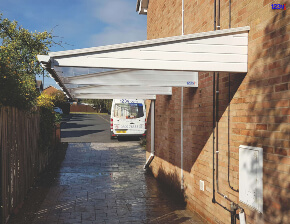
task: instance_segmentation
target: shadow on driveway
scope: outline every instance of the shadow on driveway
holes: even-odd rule
[[[107,143],[113,143],[118,141],[121,142],[129,142],[138,141],[141,139],[138,137],[120,137],[115,139],[111,139],[110,126],[110,119],[109,115],[89,114],[70,114],[68,119],[63,123],[61,125],[61,142],[69,142],[73,143],[77,142],[82,143],[90,142]]]
[[[79,131],[81,130],[73,131],[66,131],[62,129],[61,136],[61,138],[72,138],[86,136],[88,135],[97,133],[105,131],[106,130],[83,130]]]
[[[69,122],[71,123],[66,123],[62,124],[61,128],[63,129],[61,130],[70,129],[82,128],[86,127],[93,126],[95,125],[85,124],[73,123]]]

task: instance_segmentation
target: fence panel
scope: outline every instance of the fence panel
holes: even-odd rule
[[[0,223],[6,223],[14,210],[23,203],[26,194],[29,189],[34,183],[36,177],[47,165],[53,153],[53,150],[47,151],[40,149],[38,145],[40,129],[40,116],[38,112],[25,112],[13,107],[1,107],[0,110],[0,161],[1,175],[0,179],[1,183],[0,198],[1,211],[0,212]]]

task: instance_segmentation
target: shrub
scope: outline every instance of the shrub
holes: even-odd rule
[[[53,109],[54,106],[53,101],[53,97],[50,96],[46,94],[41,94],[37,99],[37,105],[39,109],[40,115],[40,123],[41,127],[40,132],[40,148],[46,150],[51,147],[52,141],[52,135],[54,126],[55,116]]]
[[[51,32],[43,31],[45,32],[36,32],[32,33],[18,25],[16,21],[11,22],[9,19],[3,19],[0,13],[0,39],[2,43],[0,47],[0,105],[11,106],[17,107],[17,108],[29,110],[36,105],[37,98],[39,94],[36,90],[35,76],[43,71],[37,59],[37,54],[46,54],[53,43]]]

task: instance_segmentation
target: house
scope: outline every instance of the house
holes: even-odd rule
[[[127,99],[132,96],[151,100],[148,117],[147,147],[145,168],[151,169],[153,175],[166,183],[168,187],[183,194],[189,209],[196,211],[209,223],[234,223],[238,215],[242,224],[244,216],[248,223],[289,223],[290,155],[290,110],[289,23],[290,19],[284,4],[277,9],[275,1],[267,0],[202,1],[192,0],[137,0],[136,11],[147,16],[147,34],[148,40],[121,44],[57,52],[51,52],[47,55],[39,55],[38,59],[64,90],[69,97],[83,99],[111,99],[119,97]],[[79,67],[113,69],[90,74],[63,76],[62,72],[52,69],[54,65],[61,67]],[[73,89],[71,85],[83,85]]]
[[[289,27],[290,15],[286,8],[273,10],[273,4],[278,2],[267,0],[198,1],[194,0],[152,0],[148,1],[138,0],[136,12],[147,15],[147,39],[152,39],[182,35],[182,31],[186,34],[191,34],[210,31],[214,30],[250,26],[248,41],[248,73],[228,73],[198,72],[198,89],[184,88],[173,87],[171,96],[158,95],[155,104],[155,156],[150,166],[154,176],[168,183],[168,187],[182,191],[186,199],[188,208],[198,212],[208,223],[231,223],[232,214],[244,212],[247,223],[290,223],[289,195],[290,183],[290,143],[289,139],[290,127],[290,111],[289,107],[290,99]],[[147,143],[147,158],[151,155],[150,116],[149,112]],[[181,94],[183,94],[183,141],[181,142],[182,135],[181,116]],[[184,19],[182,19],[182,2],[184,2]],[[219,43],[213,43],[212,47],[218,47]],[[193,57],[194,53],[187,56]],[[201,52],[200,57],[205,56]]]
[[[49,86],[43,90],[43,93],[50,95],[53,95],[51,94],[58,92],[56,91],[60,91],[58,89],[50,85],[51,86]]]

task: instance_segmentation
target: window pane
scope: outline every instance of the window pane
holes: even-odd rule
[[[144,115],[143,108],[143,104],[139,103],[118,103],[120,104],[115,104],[114,113],[114,117],[130,119],[143,117]]]

